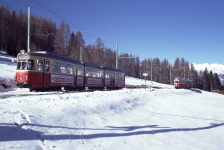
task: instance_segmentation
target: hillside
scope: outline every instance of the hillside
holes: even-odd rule
[[[163,89],[148,88],[142,89],[127,89],[112,91],[78,92],[73,93],[55,92],[29,92],[28,89],[21,89],[12,87],[10,91],[0,91],[0,145],[1,149],[17,150],[18,149],[57,150],[72,149],[121,150],[139,149],[144,150],[188,149],[197,150],[201,149],[208,150],[212,149],[217,150],[224,149],[224,127],[224,115],[223,111],[224,103],[224,99],[223,95],[203,91],[195,89],[194,90],[174,89],[169,85],[158,84],[153,82],[153,84]],[[10,82],[13,78],[15,70],[15,64],[11,63],[0,63],[2,71],[0,77],[4,77]],[[127,77],[125,82],[128,84],[142,85],[146,81]],[[151,85],[151,81],[145,83]]]

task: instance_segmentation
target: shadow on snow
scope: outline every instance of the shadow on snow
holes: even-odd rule
[[[74,128],[59,126],[37,125],[39,124],[23,124],[19,125],[17,124],[12,124],[0,123],[0,142],[9,141],[33,140],[39,140],[43,141],[48,140],[77,140],[82,138],[86,139],[107,138],[129,136],[153,134],[160,134],[172,132],[183,132],[194,131],[205,130],[215,128],[222,126],[224,126],[224,123],[217,124],[213,123],[207,126],[202,127],[190,128],[178,128],[160,127],[157,125],[135,126],[127,126],[123,127],[111,126],[107,126],[104,128]],[[23,127],[44,127],[50,129],[52,128],[61,129],[71,130],[70,134],[49,134],[44,132],[38,131],[31,129],[23,129]],[[76,131],[84,131],[82,132],[91,131],[102,131],[101,133],[83,134],[85,133],[76,134],[72,134]],[[144,131],[133,131],[136,130],[140,130],[140,129]],[[109,132],[109,131],[113,131],[114,132]],[[44,130],[45,131],[48,129]]]

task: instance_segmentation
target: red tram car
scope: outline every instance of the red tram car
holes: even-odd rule
[[[89,88],[90,89],[102,89],[106,88],[111,89],[120,89],[125,87],[125,75],[123,71],[116,69],[108,68],[81,62],[77,60],[65,57],[48,52],[44,51],[26,52],[23,49],[17,56],[17,66],[15,78],[15,81],[18,87],[22,87],[29,88],[30,91],[37,90],[58,90],[62,88],[62,87],[66,89],[72,90]]]
[[[104,68],[104,86],[108,89],[120,89],[125,87],[125,76],[123,71],[121,70],[105,67]]]
[[[189,79],[178,77],[179,78],[175,78],[174,81],[174,88],[178,89],[183,88],[184,89],[188,89],[192,88],[192,81]]]

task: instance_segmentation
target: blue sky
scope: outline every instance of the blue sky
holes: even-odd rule
[[[0,0],[0,3],[8,6],[11,10],[27,12],[27,7],[30,6],[32,15],[39,16],[46,18],[51,18],[58,25],[64,18],[70,26],[72,32],[76,32],[80,30],[82,31],[86,44],[94,44],[98,36],[104,41],[105,46],[115,50],[116,41],[119,44],[119,53],[127,53],[138,56],[142,59],[147,58],[153,58],[157,57],[161,59],[168,59],[171,64],[178,57],[183,57],[191,63],[213,63],[224,64],[224,0],[62,0]]]

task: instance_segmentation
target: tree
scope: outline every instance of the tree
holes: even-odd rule
[[[162,72],[161,67],[161,62],[159,58],[154,58],[152,61],[152,80],[158,82],[162,81],[161,80],[161,70]]]
[[[75,58],[76,56],[76,59],[79,59],[80,53],[80,48],[81,46],[83,51],[81,52],[85,54],[85,49],[84,51],[85,44],[85,40],[84,42],[83,36],[81,32],[82,31],[78,31],[75,36],[76,46],[75,50],[76,54]]]
[[[190,66],[190,72],[189,77],[192,81],[193,86],[192,84],[192,86],[195,88],[201,88],[201,84],[202,84],[201,82],[201,78],[200,78],[198,73],[195,69],[194,65],[192,63]]]
[[[209,75],[210,83],[210,91],[212,91],[214,87],[214,80],[213,73],[210,69]]]
[[[54,50],[54,46],[55,34],[57,29],[56,28],[56,24],[51,21],[53,20],[50,19],[46,20],[48,19],[37,17],[31,16],[31,21],[30,34],[31,32],[30,39],[31,39],[30,42],[31,43],[30,46],[31,51],[46,51],[53,52]]]
[[[95,55],[96,53],[95,60],[96,58],[96,63],[100,65],[104,65],[105,63],[104,48],[104,44],[101,38],[99,36],[96,40],[95,47],[96,52]]]
[[[211,90],[210,87],[211,87],[210,83],[210,79],[209,74],[207,68],[208,67],[206,67],[203,74],[203,79],[202,80],[203,84],[202,89],[206,91],[210,91]]]
[[[134,59],[136,59],[135,63],[136,61],[135,66],[135,72],[134,77],[139,78],[140,78],[140,60],[138,56]]]
[[[163,83],[167,83],[170,84],[170,69],[171,65],[170,65],[168,60],[166,59],[164,59],[161,63],[161,81],[159,82]]]
[[[84,56],[84,62],[94,63],[95,62],[94,59],[95,61],[94,56],[95,46],[93,45],[88,45],[85,47]]]
[[[22,49],[28,50],[27,49],[27,19],[26,17],[22,12],[21,10],[20,12],[17,25],[18,35],[17,34],[18,41],[16,47],[17,53]]]
[[[50,52],[53,52],[54,51],[54,47],[55,35],[57,30],[56,26],[56,22],[55,24],[51,19],[47,19],[49,20],[46,20],[47,27],[46,28],[46,33],[45,31],[46,35],[45,33],[47,39],[46,44],[44,49]]]
[[[213,84],[213,89],[219,89],[221,86],[221,82],[219,77],[217,73],[216,73],[212,76],[214,77]]]
[[[8,45],[9,47],[10,37],[10,33],[11,35],[10,28],[11,24],[10,23],[10,11],[8,7],[6,9],[3,7],[1,7],[0,16],[1,16],[0,31],[0,48],[5,50],[10,53],[11,51],[10,49],[9,51]]]
[[[59,26],[59,27],[56,33],[55,38],[55,53],[60,54],[58,55],[68,56],[69,52],[68,54],[68,46],[70,33],[70,29],[68,24],[66,24],[64,20],[63,20]]]
[[[74,32],[72,32],[70,38],[70,40],[68,46],[68,55],[72,58],[76,58],[77,60],[76,55],[76,51],[75,51],[77,46],[77,42],[76,41]]]
[[[115,63],[116,58],[116,54],[112,49],[108,48],[106,48],[105,51],[105,66],[111,67],[114,68],[116,67],[116,63],[115,65],[116,61]]]
[[[178,58],[176,58],[172,69],[173,73],[173,78],[180,77],[181,77],[181,73],[180,64],[180,59]]]

